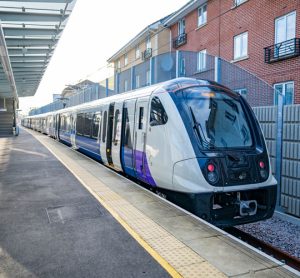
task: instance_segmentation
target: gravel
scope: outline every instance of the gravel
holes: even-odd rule
[[[269,243],[274,246],[281,250],[286,252],[295,257],[300,258],[300,225],[294,224],[275,215],[270,219],[254,223],[237,226],[236,227],[240,229],[265,242]]]

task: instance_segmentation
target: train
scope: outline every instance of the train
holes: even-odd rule
[[[188,78],[178,78],[169,81],[101,99],[56,111],[27,117],[22,120],[23,126],[43,133],[97,160],[107,166],[147,186],[153,191],[207,221],[219,227],[233,226],[263,220],[272,217],[276,203],[277,182],[272,174],[269,156],[262,131],[253,111],[243,96],[213,81]]]

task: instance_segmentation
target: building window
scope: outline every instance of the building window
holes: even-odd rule
[[[185,19],[180,19],[182,20],[178,21],[178,34],[179,36],[183,34],[185,34]]]
[[[6,111],[5,98],[0,98],[0,111]]]
[[[120,58],[117,62],[117,69],[121,69],[121,63]]]
[[[292,81],[287,81],[289,82],[285,82],[274,84],[274,91],[275,89],[274,98],[274,104],[277,105],[278,103],[278,94],[280,94],[281,93],[284,97],[284,101],[282,102],[286,105],[290,105],[293,104],[294,94],[294,82]]]
[[[152,48],[151,47],[151,38],[149,35],[146,40],[146,49]]]
[[[140,86],[140,76],[138,75],[136,75],[135,84],[135,88],[139,88]]]
[[[248,56],[248,32],[246,32],[241,34],[240,34],[234,37],[234,60],[244,58]]]
[[[198,8],[198,27],[205,24],[206,22],[207,24],[207,4],[206,4],[202,5],[202,6]]]
[[[235,89],[234,91],[241,95],[246,97],[246,96],[248,92],[246,88],[241,88],[243,89]]]
[[[135,55],[136,59],[139,59],[140,57],[140,47],[139,46],[140,45],[136,46],[135,51]]]
[[[295,11],[280,17],[275,20],[275,43],[276,45],[274,51],[274,55],[278,57],[281,54],[287,55],[286,54],[294,53],[295,49],[294,50],[295,46],[294,44],[281,44],[281,43],[295,38],[296,34],[296,11]]]
[[[149,69],[146,73],[146,84],[147,86],[151,85],[151,73]]]
[[[198,57],[197,61],[198,61],[197,67],[198,71],[204,71],[206,68],[206,56],[207,50],[205,50],[207,49],[203,50],[199,52],[198,53]]]
[[[237,6],[249,0],[235,0],[235,6]]]
[[[124,65],[127,66],[128,64],[128,56],[127,52],[124,56]]]

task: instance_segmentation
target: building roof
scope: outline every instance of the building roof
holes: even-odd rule
[[[139,44],[142,41],[146,39],[149,34],[153,34],[154,33],[158,30],[160,26],[164,26],[165,22],[172,14],[171,14],[149,25],[140,32],[126,44],[112,56],[106,61],[110,63],[111,63],[126,53],[135,46]]]
[[[175,12],[164,22],[164,26],[166,27],[170,27],[171,26],[177,22],[182,18],[200,6],[208,1],[209,0],[191,0],[182,7]]]
[[[22,1],[12,0],[1,1],[0,14],[0,57],[1,61],[0,68],[0,97],[11,98],[18,100],[18,97],[30,96],[34,95],[44,74],[61,34],[74,7],[76,0],[24,0]]]

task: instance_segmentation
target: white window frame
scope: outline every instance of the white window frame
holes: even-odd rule
[[[185,18],[183,18],[179,20],[178,23],[178,36],[185,34]]]
[[[233,50],[234,60],[238,60],[249,57],[248,56],[248,31],[244,32],[235,36],[234,37],[234,45]],[[239,52],[238,55],[239,56],[236,56],[236,52],[237,42],[238,39],[240,39],[240,43],[241,47]],[[243,37],[246,36],[247,39],[246,44],[246,53],[244,54],[242,54],[244,45],[244,41]]]
[[[286,81],[273,84],[274,92],[274,105],[276,105],[276,99],[277,95],[275,89],[276,86],[282,85],[283,87],[282,93],[284,96],[285,97],[286,89],[286,85],[288,84],[292,84],[293,86],[293,91],[292,102],[293,103],[289,104],[286,105],[290,105],[294,104],[295,92],[295,86],[294,81],[289,80],[291,81]],[[286,104],[286,102],[284,98],[284,104]],[[277,99],[277,103],[278,105],[278,101]]]
[[[200,72],[205,71],[207,67],[207,58],[206,53],[207,55],[207,49],[202,49],[204,50],[199,51],[197,55],[197,71]]]
[[[128,54],[126,54],[128,53],[124,54],[124,65],[127,66],[128,64]]]
[[[139,59],[141,56],[140,47],[138,44],[135,49],[135,55],[136,59]]]
[[[235,6],[238,6],[248,1],[249,0],[234,0],[235,4],[234,2]]]
[[[284,18],[285,20],[286,27],[285,34],[285,39],[284,41],[290,40],[288,39],[287,38],[287,29],[288,25],[287,22],[287,18],[292,15],[295,15],[295,22],[294,35],[294,39],[296,35],[296,19],[297,21],[296,15],[296,11],[293,11],[289,13],[279,17],[275,19],[275,26],[274,24],[275,32],[275,36],[274,40],[275,44],[279,43],[281,43],[277,41],[277,34],[278,32],[277,23]]]
[[[117,69],[121,69],[121,61],[120,58],[117,62]]]
[[[198,27],[199,27],[207,23],[207,3],[204,4],[198,8]],[[205,9],[205,14],[204,11],[204,7]]]

